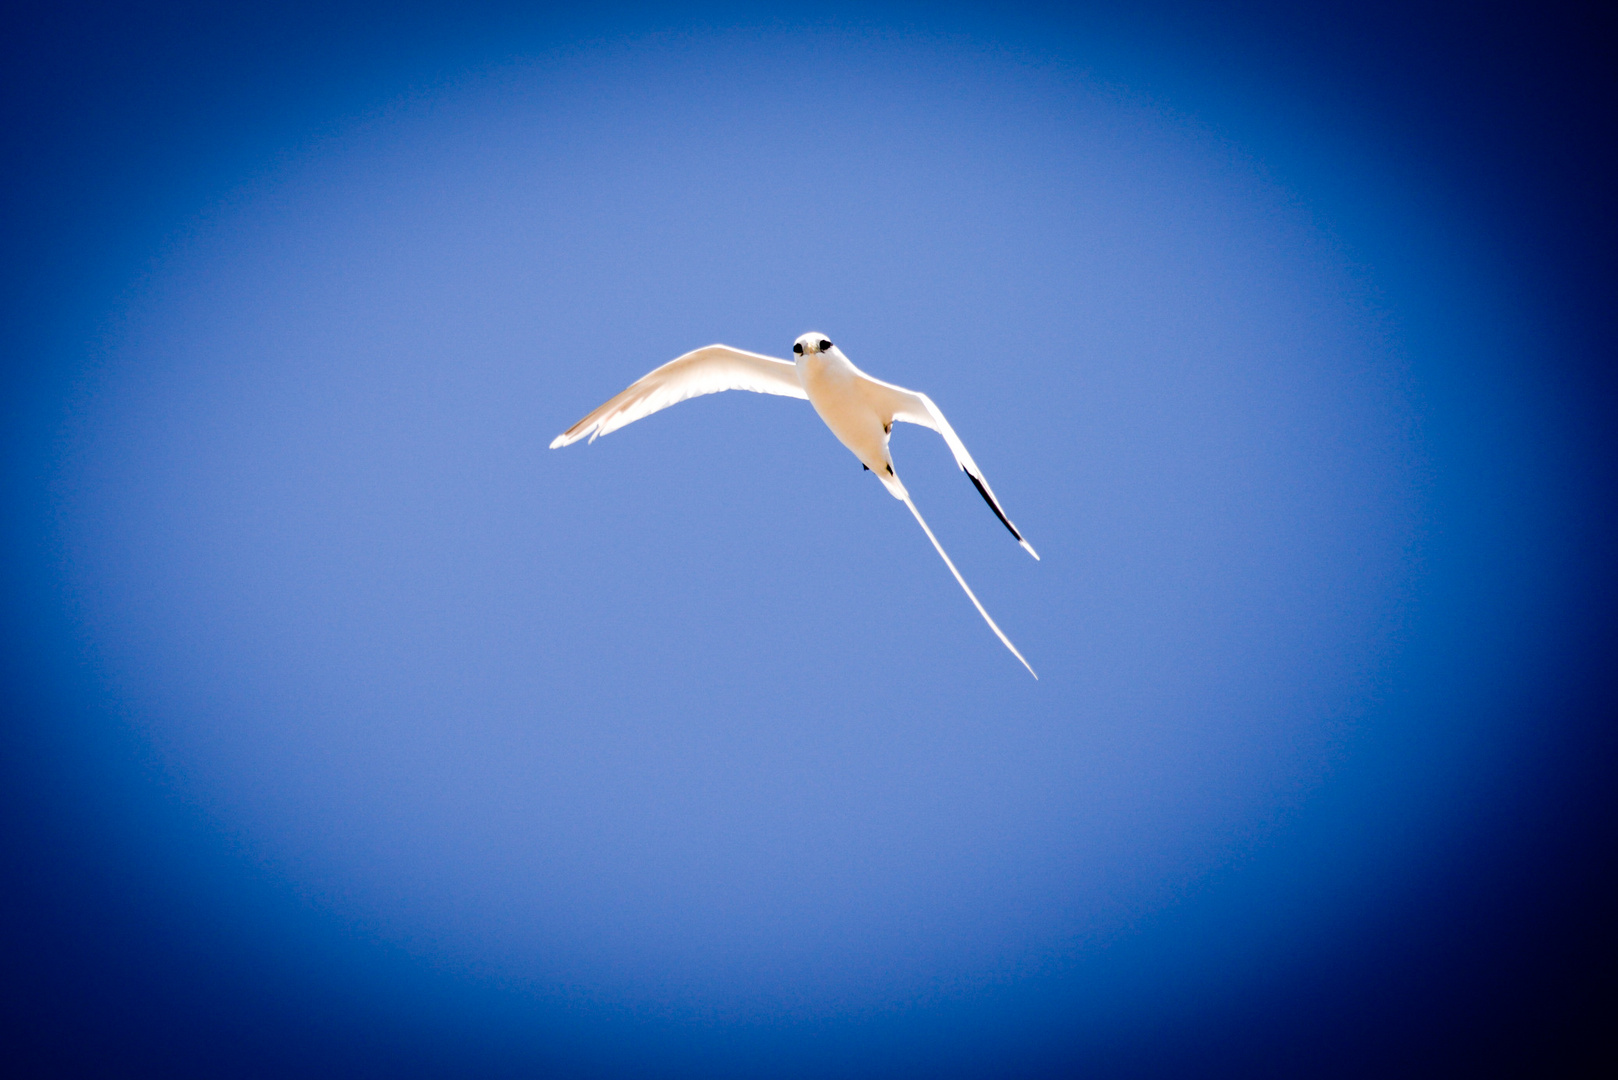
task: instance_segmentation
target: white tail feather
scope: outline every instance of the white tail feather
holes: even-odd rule
[[[909,497],[905,494],[902,499],[918,522],[937,551],[977,610],[999,639],[1030,673],[1038,681],[1037,675],[1027,661],[993,620],[967,584]]]

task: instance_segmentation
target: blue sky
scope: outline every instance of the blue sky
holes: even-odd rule
[[[14,251],[10,380],[8,761],[22,889],[15,984],[35,1033],[102,1019],[75,1061],[137,1060],[170,1072],[354,1070],[599,1075],[965,1075],[1354,1069],[1385,1056],[1526,1046],[1544,1002],[1469,985],[1460,957],[1491,941],[1492,978],[1512,982],[1545,911],[1583,912],[1600,878],[1570,853],[1606,834],[1585,771],[1602,758],[1608,462],[1593,240],[1569,222],[1603,160],[1564,111],[1578,68],[1544,85],[1545,40],[1494,22],[1460,33],[1437,12],[1378,45],[1339,24],[1190,7],[1142,13],[673,11],[411,13],[386,26],[359,8],[328,16],[41,18],[8,97]],[[981,624],[911,520],[800,402],[731,393],[683,404],[586,447],[547,451],[553,435],[652,366],[712,340],[782,356],[804,330],[823,330],[866,370],[934,397],[1044,560],[1019,552],[929,431],[895,432],[900,473],[966,577],[1043,677],[1033,682]],[[1453,1008],[1387,1028],[1374,1003],[1438,999]],[[1460,104],[1442,75],[1501,82]],[[1516,152],[1561,140],[1571,149],[1534,170]],[[1439,72],[1394,72],[1413,54],[1444,56]],[[1351,1053],[1311,1059],[1318,1031]]]

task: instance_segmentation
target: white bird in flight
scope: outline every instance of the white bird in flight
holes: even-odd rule
[[[648,373],[566,430],[549,445],[554,449],[610,433],[651,414],[690,398],[730,390],[745,390],[808,400],[836,437],[883,483],[892,495],[905,503],[989,627],[1036,679],[1038,675],[985,610],[918,511],[894,470],[888,444],[893,422],[902,421],[933,429],[944,438],[956,461],[997,516],[1026,551],[1037,560],[1039,556],[1007,516],[982,473],[937,406],[925,395],[873,378],[857,368],[827,337],[813,331],[798,338],[793,347],[796,363],[717,344],[693,350]]]

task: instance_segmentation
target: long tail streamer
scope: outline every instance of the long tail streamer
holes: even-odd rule
[[[904,495],[903,500],[933,545],[979,613],[999,639],[1033,676],[1038,681],[1037,674],[1028,662],[994,621],[974,594],[909,497]]]

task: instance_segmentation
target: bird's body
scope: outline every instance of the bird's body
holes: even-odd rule
[[[550,444],[553,449],[587,438],[591,441],[661,409],[693,397],[737,388],[808,400],[835,436],[877,477],[894,497],[904,502],[988,625],[1032,675],[1034,671],[978,601],[914,505],[895,470],[888,445],[893,422],[903,421],[931,428],[944,437],[957,462],[1002,523],[1035,560],[1038,555],[1005,514],[982,473],[940,411],[927,396],[876,379],[859,370],[835,345],[818,332],[801,336],[794,345],[795,363],[716,344],[692,351],[651,372],[580,420]]]
[[[873,380],[860,371],[834,346],[829,350],[803,354],[796,362],[797,373],[812,406],[835,436],[898,497],[903,498],[906,493],[895,472],[888,446],[892,417],[883,415],[879,403],[871,392]]]

